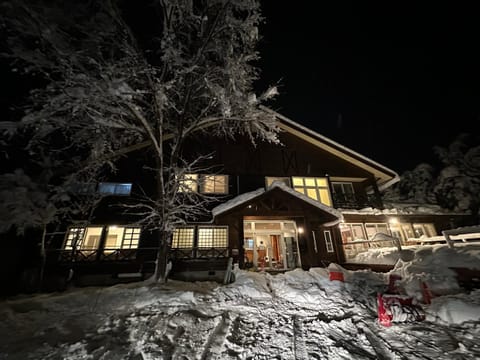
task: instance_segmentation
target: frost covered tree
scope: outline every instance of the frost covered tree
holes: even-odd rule
[[[470,211],[474,214],[479,215],[480,199],[480,144],[479,139],[467,134],[461,134],[447,147],[435,147],[434,150],[442,163],[443,167],[438,176],[433,190],[440,205],[444,207],[458,211]]]
[[[389,201],[421,203],[432,203],[436,201],[433,193],[434,169],[431,165],[424,163],[421,164],[416,166],[413,170],[404,172],[401,176],[401,180],[396,184],[385,191],[384,196],[385,200]]]
[[[24,116],[16,127],[26,139],[26,148],[31,159],[39,159],[47,152],[54,169],[54,179],[60,185],[72,177],[87,178],[108,168],[114,169],[117,157],[138,149],[149,149],[155,158],[156,192],[135,205],[133,211],[142,215],[140,223],[158,232],[159,246],[155,275],[157,280],[164,280],[168,244],[175,226],[198,214],[205,202],[199,195],[181,196],[182,175],[199,166],[198,161],[184,158],[182,152],[185,142],[199,132],[207,132],[213,136],[233,137],[240,134],[248,136],[253,141],[278,141],[274,116],[262,110],[258,105],[275,94],[274,88],[257,97],[252,86],[259,73],[252,63],[257,57],[258,26],[261,19],[259,3],[255,0],[160,0],[149,5],[109,0],[83,1],[19,1],[2,3],[1,31],[7,42],[6,56],[11,60],[12,71],[18,71],[37,79],[29,97]],[[142,6],[150,16],[144,19],[130,14]],[[141,22],[148,22],[151,35],[139,30]],[[12,125],[3,126],[11,131]]]

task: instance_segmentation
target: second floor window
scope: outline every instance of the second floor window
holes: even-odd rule
[[[293,187],[295,190],[311,198],[320,202],[325,205],[330,206],[332,205],[328,184],[327,178],[303,177],[292,177]]]
[[[209,175],[189,174],[185,174],[180,184],[179,191],[182,192],[199,192],[205,194],[228,194],[228,175]]]
[[[130,195],[132,184],[130,183],[119,183],[105,182],[101,182],[98,186],[98,191],[100,194],[107,195],[122,195],[126,196]]]
[[[334,193],[336,197],[339,197],[343,199],[341,200],[353,200],[354,192],[353,184],[349,182],[332,182],[333,193]]]

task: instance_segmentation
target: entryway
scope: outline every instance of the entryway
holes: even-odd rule
[[[294,221],[286,220],[244,220],[244,245],[245,263],[258,270],[266,269],[269,270],[287,270],[301,267],[297,238],[297,228]]]

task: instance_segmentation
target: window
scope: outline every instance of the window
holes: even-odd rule
[[[302,177],[292,177],[293,186],[295,190],[307,196],[324,204],[328,206],[332,205],[330,194],[328,186],[328,182],[326,178]]]
[[[103,230],[103,227],[87,227],[85,236],[82,242],[79,247],[77,245],[77,249],[86,250],[97,250],[100,244],[100,241]]]
[[[291,187],[291,182],[289,177],[265,177],[265,180],[266,188],[268,188],[275,182],[281,182],[288,186],[289,187]]]
[[[340,231],[341,229],[342,241],[345,242],[350,242],[356,240],[365,240],[366,236],[364,231],[363,224],[359,223],[358,224],[352,223],[353,224],[343,223],[345,224],[341,224]]]
[[[185,174],[180,182],[179,188],[179,192],[197,192],[198,190],[198,175],[196,174]]]
[[[179,192],[198,192],[200,189],[200,193],[209,194],[228,194],[228,175],[207,175],[189,174],[185,174],[182,179],[179,188]]]
[[[78,182],[78,183],[71,183],[68,189],[71,193],[81,195],[87,195],[94,194],[96,189],[96,183],[82,183]]]
[[[224,226],[218,227],[220,226],[198,226],[198,248],[226,248],[228,245],[228,227]]]
[[[369,223],[365,224],[366,233],[369,240],[373,238],[377,233],[383,233],[389,235],[390,235],[387,224],[385,223],[371,224],[373,223],[367,224]]]
[[[414,234],[415,234],[415,238],[419,238],[423,236],[430,237],[435,236],[436,232],[435,228],[433,224],[413,224]]]
[[[330,230],[325,230],[324,233],[324,235],[326,247],[327,252],[332,253],[334,252],[333,242],[332,241],[331,234]]]
[[[193,248],[194,236],[194,227],[192,226],[190,227],[184,227],[176,228],[174,231],[172,239],[172,243],[171,247],[174,248]]]
[[[201,183],[200,189],[201,193],[212,194],[228,194],[228,175],[201,175],[200,185]]]
[[[107,233],[105,245],[105,249],[134,249],[138,247],[141,229],[140,227],[126,227],[120,226],[112,225],[107,227]]]
[[[79,248],[82,244],[85,233],[85,227],[71,227],[67,232],[65,247],[66,250],[70,250],[74,248]]]
[[[336,194],[340,194],[349,195],[354,194],[353,184],[348,182],[332,182],[332,184],[333,192]]]
[[[126,196],[130,195],[131,191],[132,184],[130,183],[117,183],[101,182],[98,187],[98,191],[100,194],[107,195],[122,195]]]

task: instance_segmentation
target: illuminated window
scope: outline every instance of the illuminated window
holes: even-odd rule
[[[198,190],[198,175],[196,174],[185,174],[180,182],[179,188],[179,192],[197,192]]]
[[[179,192],[197,192],[200,190],[201,193],[208,194],[228,194],[228,175],[207,175],[189,174],[185,174],[183,178],[180,183]]]
[[[386,223],[381,223],[375,224],[369,223],[371,224],[366,223],[365,226],[367,236],[369,240],[373,238],[377,233],[383,233],[389,235],[390,235],[390,232]]]
[[[105,245],[105,249],[133,249],[138,248],[138,244],[140,236],[141,228],[139,227],[128,227],[112,225],[107,227],[107,233]]]
[[[332,243],[331,233],[329,230],[325,230],[324,233],[324,235],[326,247],[327,252],[331,253],[334,252],[333,241]]]
[[[98,187],[98,191],[100,194],[107,195],[122,195],[126,196],[130,195],[131,191],[132,184],[130,183],[119,183],[101,182]]]
[[[121,247],[123,249],[129,249],[138,248],[139,239],[140,239],[141,228],[139,227],[126,227],[124,232],[123,239]]]
[[[228,175],[201,175],[200,185],[201,183],[200,189],[201,193],[216,194],[228,194]]]
[[[423,236],[429,237],[436,236],[436,232],[435,228],[433,224],[413,224],[414,234],[415,234],[415,238],[419,238]]]
[[[224,226],[198,226],[198,248],[226,248],[228,244],[228,227]]]
[[[324,204],[328,206],[332,205],[328,184],[327,178],[301,177],[292,177],[293,186],[295,190],[307,196]]]
[[[194,227],[192,226],[190,227],[180,227],[175,229],[173,234],[171,247],[174,248],[193,248],[194,238]]]
[[[72,227],[68,229],[66,238],[65,247],[66,250],[70,250],[74,248],[79,248],[82,244],[85,233],[85,227]]]
[[[343,223],[340,227],[342,239],[343,242],[350,242],[356,240],[366,240],[366,237],[364,229],[363,224],[359,223],[358,224],[352,223],[353,224]]]

